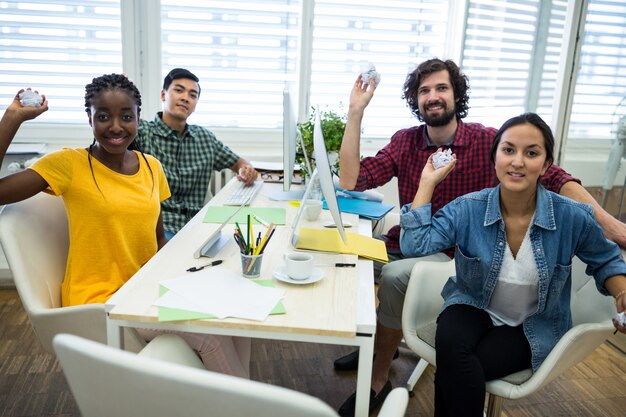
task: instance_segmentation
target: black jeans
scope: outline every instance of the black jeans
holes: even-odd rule
[[[494,326],[488,314],[484,310],[466,305],[453,305],[446,308],[439,317],[436,334],[435,413],[435,417],[483,416],[485,396],[485,382],[505,376],[531,367],[531,351],[521,325],[517,327],[503,326]]]

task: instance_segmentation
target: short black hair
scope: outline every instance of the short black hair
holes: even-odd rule
[[[188,70],[183,68],[174,68],[165,76],[163,84],[163,90],[167,90],[173,81],[177,79],[190,79],[198,83],[198,94],[200,91],[199,78],[194,74]]]

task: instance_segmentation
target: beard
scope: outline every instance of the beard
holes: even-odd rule
[[[444,126],[451,122],[456,115],[456,111],[454,106],[450,109],[447,108],[446,104],[442,102],[443,103],[435,103],[443,106],[444,111],[442,114],[433,116],[429,115],[425,112],[420,113],[425,124],[432,127],[439,127]]]

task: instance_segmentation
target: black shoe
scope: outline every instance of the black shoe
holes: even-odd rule
[[[359,351],[360,350],[356,350],[334,361],[334,369],[338,371],[352,371],[358,369]],[[394,354],[393,359],[399,358],[399,352],[397,348]],[[374,358],[376,356],[374,353]]]
[[[384,401],[392,389],[390,381],[387,381],[384,386],[377,395],[374,390],[370,390],[369,407],[369,413],[371,413],[382,405]],[[342,404],[337,413],[342,417],[353,417],[355,414],[356,392],[355,392]]]

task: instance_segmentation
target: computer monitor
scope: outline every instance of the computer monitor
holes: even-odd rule
[[[314,127],[314,154],[316,162],[316,168],[323,196],[330,211],[338,231],[345,245],[347,243],[347,236],[346,236],[337,199],[331,168],[321,126],[321,122],[319,109],[317,109]]]
[[[297,231],[299,222],[303,212],[306,200],[308,199],[313,185],[318,179],[322,193],[333,218],[336,228],[340,235],[344,244],[347,244],[347,238],[337,200],[333,177],[321,127],[321,121],[317,109],[314,127],[314,154],[316,162],[316,167],[311,175],[310,179],[300,203],[300,207],[293,220],[292,225],[291,243],[295,248],[298,237]]]
[[[283,183],[283,191],[288,192],[290,189],[293,178],[296,152],[296,145],[298,132],[296,116],[293,107],[290,93],[288,88],[283,89],[283,168],[284,172]]]

